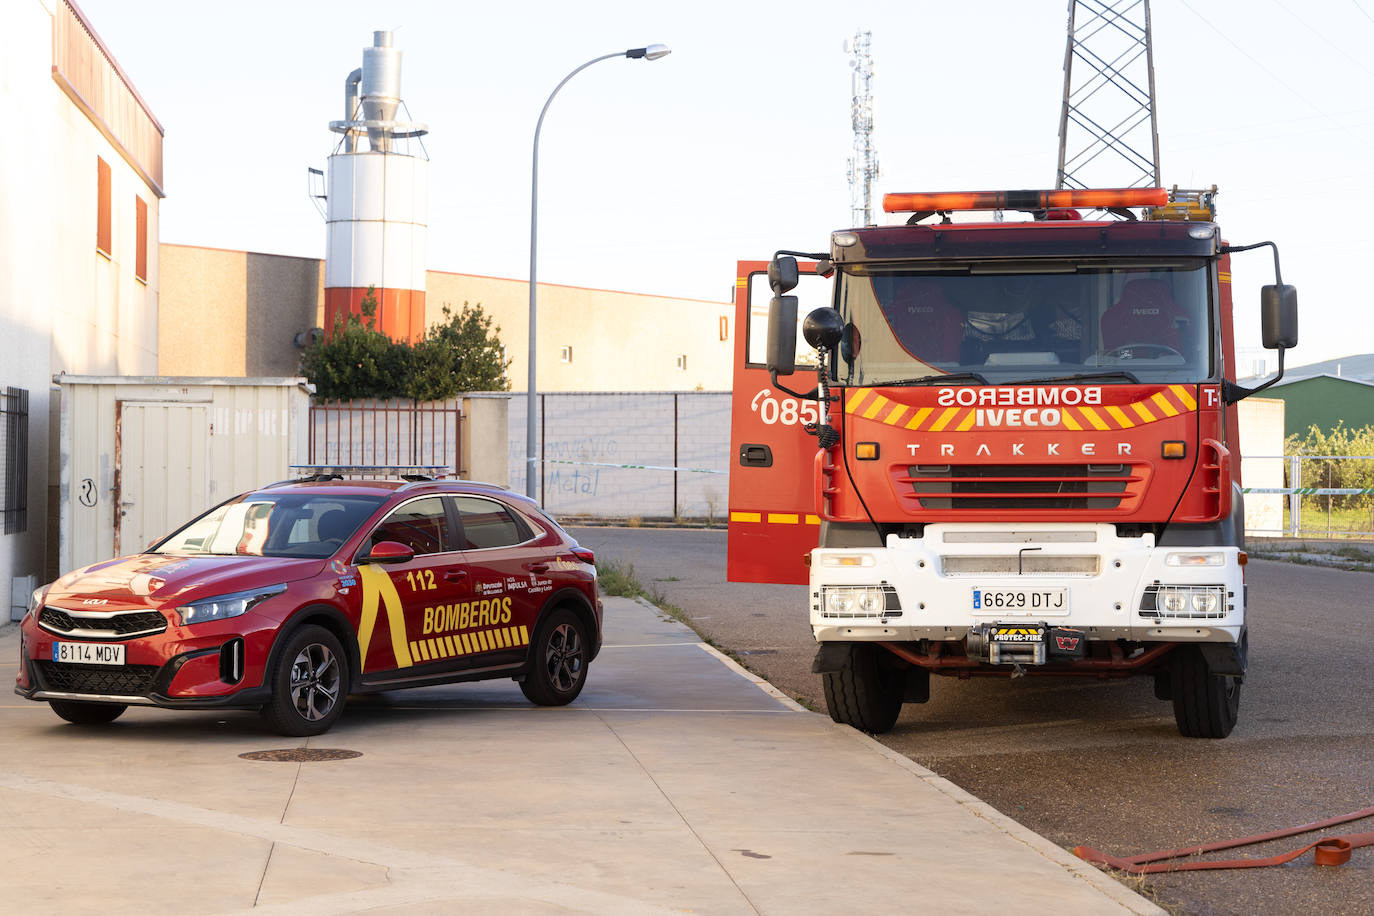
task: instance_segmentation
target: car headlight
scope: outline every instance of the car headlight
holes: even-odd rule
[[[280,584],[257,589],[212,597],[177,607],[176,611],[183,626],[236,617],[242,615],[261,601],[285,591],[286,585]]]
[[[31,593],[28,602],[26,616],[30,617],[37,621],[43,605],[50,584],[34,589]]]

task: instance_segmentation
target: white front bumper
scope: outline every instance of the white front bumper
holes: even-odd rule
[[[817,642],[879,640],[960,640],[974,624],[1045,620],[1053,626],[1085,629],[1090,640],[1237,642],[1244,626],[1245,594],[1238,547],[1157,547],[1153,534],[1122,538],[1112,524],[927,524],[920,539],[890,535],[884,548],[817,548],[812,554],[810,577],[810,621]],[[1159,587],[1210,591],[1217,596],[1216,606],[1208,612],[1166,610],[1156,593]],[[837,609],[826,600],[827,590],[878,586],[890,594],[886,607]],[[974,590],[980,594],[1027,595],[1026,607],[975,607]],[[1204,555],[1212,565],[1195,565]]]

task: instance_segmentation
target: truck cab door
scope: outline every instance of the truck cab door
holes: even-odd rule
[[[804,558],[818,543],[819,523],[815,501],[814,462],[818,447],[816,438],[804,431],[803,425],[817,421],[818,404],[776,390],[764,365],[770,298],[766,261],[739,261],[735,297],[735,348],[733,368],[727,569],[727,581],[791,584],[804,584],[809,580]],[[799,296],[799,319],[813,309],[831,304],[831,282],[815,274],[812,265],[803,263],[801,281],[792,294]],[[816,386],[815,352],[799,339],[797,347],[797,372],[779,380],[796,391],[809,392]]]

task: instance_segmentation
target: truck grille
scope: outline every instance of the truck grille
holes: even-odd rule
[[[936,510],[1018,509],[1025,510],[1116,510],[1129,494],[1129,485],[1142,479],[1129,464],[1055,464],[1051,465],[913,465],[908,467],[908,477],[897,477],[898,483],[911,486],[921,508]]]
[[[150,692],[159,669],[152,665],[135,665],[113,666],[56,663],[46,660],[36,660],[36,666],[41,688],[56,692],[116,696],[143,696]]]
[[[167,629],[167,620],[159,611],[133,611],[124,613],[89,615],[45,605],[40,614],[39,623],[44,629],[64,635],[95,639],[122,639],[161,633]]]

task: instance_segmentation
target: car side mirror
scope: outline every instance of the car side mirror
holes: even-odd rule
[[[356,564],[394,564],[403,563],[413,559],[415,555],[414,550],[409,546],[393,541],[382,541],[373,545],[369,554],[357,557]]]
[[[1296,287],[1289,285],[1265,285],[1261,291],[1262,345],[1268,349],[1283,349],[1295,347],[1298,340],[1298,320]]]

